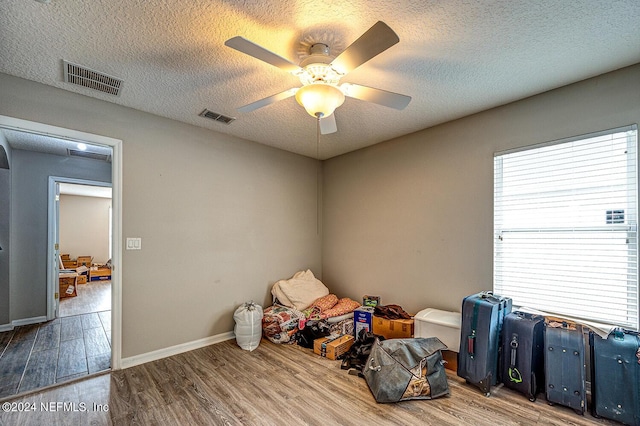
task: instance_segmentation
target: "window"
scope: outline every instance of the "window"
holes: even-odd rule
[[[635,126],[540,145],[520,150],[496,154],[494,159],[494,293],[513,298],[514,305],[525,306],[561,315],[638,329],[637,217],[637,130]]]

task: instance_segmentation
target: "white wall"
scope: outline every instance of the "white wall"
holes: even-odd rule
[[[458,120],[329,160],[324,163],[323,279],[333,291],[358,299],[364,294],[381,295],[383,304],[396,303],[413,313],[427,307],[459,311],[463,296],[492,288],[493,212],[493,154],[499,151],[632,124],[640,122],[640,64]]]
[[[0,114],[115,138],[123,141],[123,237],[142,237],[142,251],[124,251],[121,265],[123,310],[122,354],[125,358],[231,331],[233,327],[232,313],[238,305],[248,300],[270,303],[270,287],[278,279],[289,277],[299,270],[310,268],[319,276],[321,267],[321,239],[317,229],[317,198],[316,193],[317,161],[222,134],[0,73]]]
[[[112,205],[111,199],[85,196],[67,195],[62,194],[60,198],[59,211],[59,233],[60,253],[69,253],[72,259],[85,255],[92,256],[94,263],[106,263],[109,259],[109,209]]]

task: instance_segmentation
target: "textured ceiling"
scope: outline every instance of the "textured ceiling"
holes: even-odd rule
[[[0,129],[12,149],[31,151],[63,156],[68,156],[70,151],[79,151],[78,145],[79,141],[75,141],[55,138],[48,136],[20,131],[5,129]],[[85,144],[87,148],[83,151],[91,155],[91,153],[109,157],[109,161],[113,151],[110,147],[91,145]]]
[[[356,0],[345,1],[169,0],[147,1],[125,0],[53,0],[48,4],[25,0],[2,0],[0,19],[0,72],[5,73],[313,157],[328,158],[633,64],[640,63],[640,1],[636,0],[517,0],[386,1]],[[322,136],[316,147],[316,123],[292,97],[249,113],[238,113],[235,108],[299,85],[297,77],[225,46],[224,41],[238,34],[297,64],[305,53],[304,47],[317,41],[328,44],[334,57],[380,19],[398,34],[400,42],[342,78],[342,82],[351,82],[413,96],[410,105],[401,111],[350,98],[335,112],[339,132]],[[121,96],[104,94],[63,82],[62,58],[124,80]],[[197,116],[204,108],[238,118],[228,126]]]

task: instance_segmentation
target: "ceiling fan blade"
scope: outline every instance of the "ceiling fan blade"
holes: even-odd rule
[[[245,113],[253,111],[257,109],[288,98],[294,96],[298,89],[299,88],[292,88],[274,95],[264,98],[241,107],[237,109],[240,112]]]
[[[408,105],[411,100],[410,96],[400,94],[383,90],[355,84],[347,83],[343,83],[340,87],[346,96],[362,100],[371,102],[399,110],[403,109]]]
[[[240,36],[236,36],[226,41],[225,45],[253,57],[263,61],[288,72],[294,73],[302,70],[299,66],[292,63],[286,59],[252,42]]]
[[[320,131],[322,135],[330,134],[337,132],[337,126],[335,116],[335,112],[330,115],[326,117],[321,118],[319,122],[320,126]]]
[[[399,38],[395,32],[382,21],[379,21],[369,29],[338,56],[333,60],[331,64],[334,69],[340,73],[345,74],[351,71],[384,51],[399,42]]]

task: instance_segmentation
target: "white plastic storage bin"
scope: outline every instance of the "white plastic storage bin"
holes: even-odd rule
[[[460,345],[461,313],[440,310],[431,308],[427,308],[417,313],[414,318],[414,337],[438,337],[447,347],[450,351],[458,352]]]

